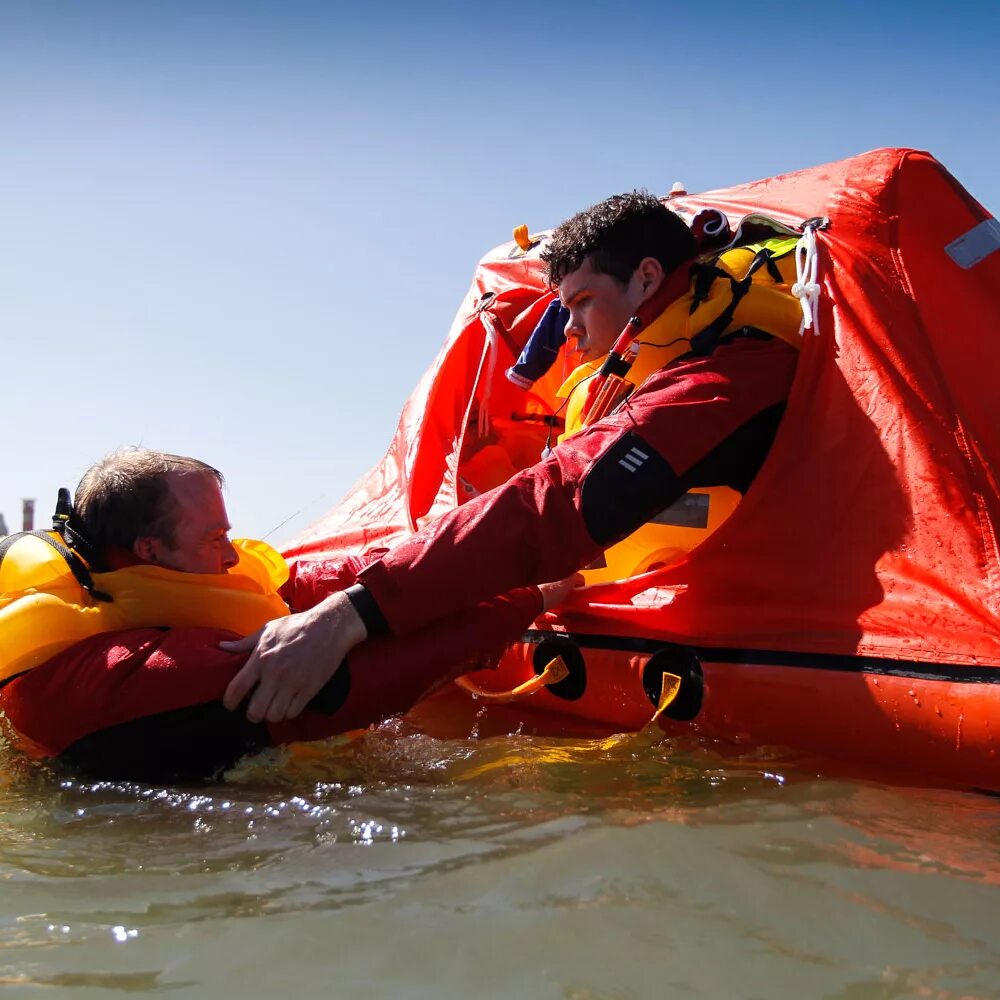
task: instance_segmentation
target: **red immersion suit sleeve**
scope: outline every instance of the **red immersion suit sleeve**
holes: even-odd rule
[[[102,776],[158,774],[158,757],[192,777],[205,775],[266,744],[317,739],[368,726],[410,709],[425,693],[475,667],[485,666],[528,627],[541,611],[541,596],[537,588],[522,588],[447,618],[411,636],[374,638],[355,649],[334,679],[341,691],[331,712],[310,706],[297,719],[263,727],[247,723],[243,712],[227,712],[220,703],[227,686],[248,657],[218,649],[219,640],[237,638],[227,631],[207,628],[140,629],[97,635],[81,642],[0,688],[0,708],[16,731],[16,742],[37,757],[60,755],[89,737],[89,761],[102,760]],[[172,713],[195,706],[204,708],[200,718],[189,714],[170,718]]]
[[[309,708],[295,720],[267,724],[274,743],[325,738],[333,733],[366,727],[394,715],[404,713],[439,686],[473,669],[491,667],[508,644],[520,637],[542,610],[541,595],[535,587],[520,588],[438,621],[419,631],[401,637],[385,636],[369,639],[350,653],[342,669],[349,672],[349,690],[343,705],[330,715]]]
[[[358,579],[373,596],[393,634],[415,631],[437,618],[513,588],[562,578],[589,564],[605,548],[633,530],[684,493],[683,474],[755,416],[787,399],[797,359],[797,351],[780,340],[740,339],[719,347],[710,357],[678,362],[652,376],[618,411],[558,446],[550,457],[432,523],[360,573]],[[628,475],[629,452],[635,446],[653,475],[645,477],[630,521],[617,524],[608,538],[597,511],[614,510],[619,496],[624,497],[641,476]]]

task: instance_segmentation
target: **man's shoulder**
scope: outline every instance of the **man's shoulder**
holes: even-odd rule
[[[685,377],[738,378],[744,373],[760,370],[775,369],[782,373],[793,371],[798,358],[798,351],[785,341],[774,337],[740,337],[722,343],[709,355],[686,354],[651,375],[640,387],[642,392],[661,390]]]

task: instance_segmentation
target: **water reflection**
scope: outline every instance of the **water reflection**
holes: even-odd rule
[[[597,822],[695,821],[707,803],[773,794],[784,786],[785,775],[756,765],[722,764],[682,753],[669,743],[645,734],[573,741],[517,736],[502,739],[438,741],[394,723],[351,741],[272,751],[244,761],[219,784],[195,788],[145,786],[127,782],[89,782],[24,763],[0,792],[0,864],[9,871],[49,878],[112,877],[176,878],[210,874],[288,872],[297,858],[311,867],[316,848],[414,845],[404,856],[418,860],[389,868],[392,877],[466,860]],[[218,904],[230,914],[235,902],[223,893]],[[273,905],[284,889],[271,884],[267,891]],[[364,866],[379,866],[368,856]]]
[[[320,916],[350,938],[356,925],[339,923],[339,914],[362,913],[389,934],[423,941],[409,961],[451,961],[456,939],[475,944],[475,932],[452,918],[488,914],[496,933],[520,937],[527,913],[570,919],[576,938],[536,928],[561,972],[554,996],[593,995],[611,962],[611,983],[627,981],[626,953],[656,961],[666,927],[680,982],[690,991],[707,973],[676,958],[705,934],[805,991],[767,995],[904,996],[917,985],[949,997],[953,979],[972,997],[981,982],[1000,973],[990,936],[978,930],[1000,917],[992,887],[1000,875],[1000,805],[980,796],[817,778],[812,766],[771,751],[740,757],[731,748],[665,740],[655,733],[570,740],[527,735],[439,741],[397,721],[354,739],[266,753],[242,763],[217,784],[194,788],[83,781],[11,757],[0,793],[0,876],[4,884],[0,939],[0,983],[145,991],[192,989],[192,995],[225,995],[212,944],[238,925],[250,945],[248,994],[279,977],[289,945],[280,928],[313,934]],[[839,939],[865,925],[902,949],[895,966]],[[284,971],[306,989],[318,988],[331,957],[322,946]],[[383,976],[378,941],[361,938],[337,961]],[[482,956],[510,990],[520,981],[501,954]],[[712,969],[713,995],[737,995],[738,976]],[[606,940],[611,917],[633,933],[610,958]],[[459,977],[442,991],[461,997],[476,984]],[[815,992],[817,982],[836,984],[837,991]]]

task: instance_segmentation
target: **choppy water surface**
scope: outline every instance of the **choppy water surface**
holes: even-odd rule
[[[0,796],[0,981],[8,995],[239,997],[295,996],[616,998],[641,996],[964,1000],[1000,996],[1000,801],[985,796],[830,779],[777,757],[723,758],[711,748],[680,746],[648,734],[597,740],[509,737],[440,741],[394,724],[344,743],[258,757],[207,788],[187,789],[80,782],[9,757]]]

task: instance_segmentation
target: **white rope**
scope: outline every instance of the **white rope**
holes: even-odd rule
[[[499,349],[499,333],[492,319],[485,310],[480,310],[480,317],[486,334],[489,353],[485,383],[478,413],[478,433],[481,438],[488,434],[490,427],[488,407],[492,391],[492,386]]]
[[[792,294],[799,299],[803,316],[799,332],[801,336],[805,330],[812,329],[815,335],[819,336],[819,318],[818,307],[820,288],[817,280],[818,274],[818,253],[814,226],[807,225],[795,248],[796,280],[791,289]]]

